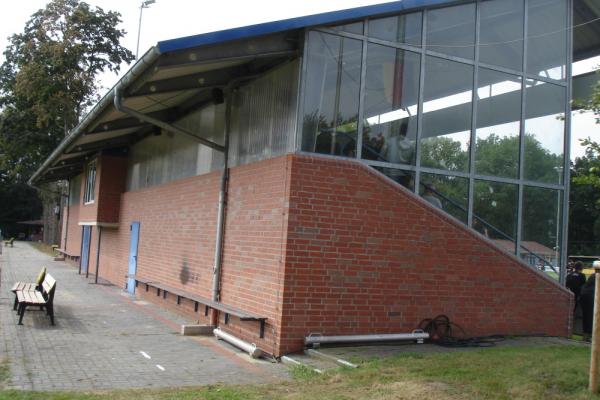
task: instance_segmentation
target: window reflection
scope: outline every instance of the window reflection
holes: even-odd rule
[[[531,265],[548,272],[552,271],[551,265],[556,268],[560,260],[561,226],[561,217],[562,191],[533,187],[525,187],[523,195],[522,245],[519,252],[521,257]]]
[[[330,28],[339,31],[362,35],[363,33],[363,24],[362,20],[357,22],[340,25],[333,26]]]
[[[457,171],[466,171],[468,167],[472,108],[473,67],[468,65],[433,57],[427,57],[425,65],[425,80],[423,110],[423,128],[421,146],[421,166]]]
[[[362,55],[362,43],[357,40],[316,32],[309,32],[308,60],[304,106],[303,141],[302,149],[306,151],[351,157],[356,157],[356,140],[360,79],[360,70]]]
[[[373,167],[375,169],[401,185],[414,192],[414,172],[395,168]]]
[[[565,79],[566,75],[567,39],[567,0],[528,0],[527,64],[527,72],[554,79]]]
[[[523,13],[524,9],[523,4],[523,0],[493,0],[480,2],[480,35],[479,58],[480,62],[501,66],[517,70],[522,70],[523,50]]]
[[[441,209],[466,224],[467,218],[468,180],[460,177],[439,175],[435,174],[421,173],[421,182],[419,192],[422,197],[431,204]]]
[[[369,44],[367,52],[366,90],[364,112],[362,158],[387,162],[406,164],[414,164],[415,141],[417,132],[418,88],[420,65],[420,58],[418,54],[374,44]]]
[[[475,31],[475,3],[434,9],[427,12],[427,31],[426,42],[427,50],[435,51],[449,55],[471,59],[473,59],[474,53]]]
[[[514,178],[518,178],[519,142],[521,107],[521,78],[511,75],[481,68],[479,72],[479,80],[477,92],[478,105],[477,110],[477,121],[475,159],[475,171],[479,174]]]
[[[473,209],[473,228],[492,240],[502,247],[514,254],[515,249],[518,190],[516,185],[499,183],[490,181],[476,180],[474,188]]]
[[[525,133],[525,144],[524,175],[525,179],[549,183],[563,183],[563,177],[562,171],[565,128],[564,119],[564,114],[566,98],[565,88],[540,81],[528,80],[526,84],[526,117],[524,129]]]
[[[409,44],[417,46],[421,46],[422,26],[422,13],[414,13],[394,16],[384,18],[374,19],[369,22],[369,27],[368,36],[379,39],[395,42]]]

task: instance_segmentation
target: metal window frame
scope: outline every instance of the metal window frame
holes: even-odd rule
[[[323,26],[309,28],[305,30],[300,83],[300,89],[298,93],[298,121],[296,134],[297,154],[313,154],[302,150],[302,131],[308,60],[309,31],[314,31],[362,41],[362,57],[357,134],[357,145],[356,158],[339,156],[323,155],[337,159],[357,159],[369,166],[397,169],[414,173],[414,190],[418,195],[421,181],[421,173],[453,176],[469,179],[467,218],[468,227],[473,227],[474,187],[476,181],[485,181],[515,185],[518,191],[517,201],[515,249],[514,254],[519,256],[523,238],[523,199],[525,186],[562,191],[562,204],[557,205],[562,213],[560,220],[562,237],[560,246],[562,246],[559,267],[559,282],[565,284],[568,236],[568,212],[571,125],[570,104],[572,86],[571,81],[573,0],[566,0],[567,12],[566,31],[567,39],[566,78],[562,81],[527,72],[528,50],[529,0],[524,0],[522,22],[523,30],[521,71],[509,68],[480,62],[481,0],[472,0],[456,4],[475,3],[475,27],[474,56],[473,60],[449,55],[427,49],[427,16],[431,9],[451,7],[455,4],[410,10],[399,14],[421,13],[421,46],[368,37],[370,18],[363,18],[364,30],[362,35],[336,30]],[[364,109],[366,78],[366,64],[369,43],[420,54],[417,124],[415,151],[415,165],[397,164],[381,161],[362,159],[362,133],[364,129]],[[423,105],[426,61],[429,56],[473,66],[471,109],[471,124],[469,158],[468,172],[451,171],[421,166],[421,141],[423,134]],[[510,178],[478,174],[475,168],[475,155],[477,135],[478,88],[480,68],[512,75],[521,79],[521,106],[519,122],[519,138],[518,173],[516,178]],[[563,87],[566,92],[562,182],[556,184],[528,180],[524,177],[526,101],[527,80],[534,80]]]
[[[467,215],[467,225],[472,228],[473,224],[474,190],[475,157],[477,126],[478,98],[479,69],[480,39],[480,22],[481,14],[480,3],[478,0],[475,4],[475,34],[474,41],[475,45],[474,50],[473,81],[472,86],[471,109],[471,124],[469,150],[469,183],[468,192]]]
[[[85,187],[83,199],[83,204],[90,204],[95,202],[95,189],[97,173],[97,159],[95,159],[87,164],[85,178]]]
[[[567,89],[565,111],[565,126],[563,179],[564,191],[563,189],[562,226],[562,241],[559,281],[562,285],[566,285],[566,268],[568,260],[568,244],[569,204],[570,182],[570,160],[571,156],[570,152],[571,134],[571,108],[570,101],[572,97],[572,74],[573,52],[573,0],[567,0],[567,28],[566,32],[567,38],[567,54],[566,71]]]

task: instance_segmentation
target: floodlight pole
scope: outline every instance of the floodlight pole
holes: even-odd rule
[[[140,9],[138,28],[137,42],[136,49],[136,54],[135,59],[137,60],[138,59],[141,30],[142,18],[143,9],[146,8],[150,8],[148,7],[152,4],[157,0],[145,0],[141,2]]]

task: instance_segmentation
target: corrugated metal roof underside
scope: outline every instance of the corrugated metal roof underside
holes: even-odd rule
[[[264,73],[275,66],[298,56],[299,41],[301,34],[297,32],[287,32],[238,42],[233,44],[208,46],[199,56],[197,49],[160,55],[156,61],[142,72],[124,88],[124,106],[166,122],[172,123],[199,108],[216,100],[214,91],[223,87],[236,78]],[[94,118],[81,127],[81,134],[60,153],[45,169],[36,181],[43,182],[69,178],[81,173],[85,161],[101,150],[125,148],[149,135],[156,134],[159,128],[118,111],[110,102],[97,112]]]
[[[575,0],[573,6],[573,24],[576,28],[573,29],[574,61],[576,61],[596,56],[600,54],[600,21],[593,21],[600,17],[600,1],[596,0]]]

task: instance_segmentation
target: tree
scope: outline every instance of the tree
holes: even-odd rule
[[[600,143],[589,138],[582,141],[582,145],[587,146],[585,155],[576,159],[571,167],[571,181],[569,227],[569,254],[600,255]],[[589,101],[580,105],[586,110],[590,110],[596,115],[596,124],[600,124],[600,79],[593,89],[592,95]]]
[[[586,158],[588,158],[589,166],[587,173],[581,171],[573,177],[572,181],[573,185],[591,185],[596,188],[600,188],[600,143],[589,138],[582,140],[582,145],[587,146],[586,153]],[[600,124],[600,78],[596,83],[593,89],[591,99],[587,102],[582,104],[584,110],[591,110],[594,114],[596,118],[596,124]],[[596,72],[600,77],[600,69]]]
[[[26,24],[22,33],[13,35],[4,53],[5,61],[0,67],[0,178],[4,184],[19,187],[25,182],[68,132],[76,126],[84,112],[98,99],[97,75],[105,70],[118,72],[122,63],[133,61],[133,54],[119,43],[125,32],[117,27],[120,22],[120,13],[90,7],[87,3],[77,0],[52,0],[46,7],[34,13]],[[60,187],[50,185],[43,196],[45,213],[55,215],[49,209],[60,203]],[[0,209],[10,209],[3,199]],[[32,196],[28,191],[16,191],[25,195]],[[47,239],[52,242],[56,241],[55,235]],[[2,216],[1,224],[10,217]],[[34,215],[28,219],[37,219]],[[50,230],[45,227],[45,233]]]
[[[483,180],[477,180],[474,187],[473,206],[474,216],[473,227],[493,239],[516,239],[518,196],[517,185]],[[550,247],[556,246],[558,192],[550,189],[527,187],[525,191],[523,225],[524,240],[533,240]],[[488,137],[477,139],[475,151],[475,168],[477,174],[513,178],[518,177],[519,143],[519,136],[502,137],[491,133]],[[525,175],[531,180],[556,183],[558,179],[556,167],[562,165],[563,156],[552,153],[541,144],[534,135],[525,133]],[[441,195],[441,200],[445,211],[465,222],[467,218],[468,179],[431,174],[422,174],[422,182],[435,188]],[[463,150],[460,142],[446,137],[429,138],[422,143],[422,155],[425,165],[443,168],[465,169],[468,164],[468,153]]]
[[[0,69],[0,106],[12,106],[18,109],[26,108],[36,116],[36,126],[42,130],[59,126],[65,134],[76,125],[83,112],[97,100],[97,87],[96,78],[99,73],[106,70],[118,72],[122,63],[133,61],[133,54],[119,43],[125,32],[117,27],[120,22],[120,14],[112,11],[105,12],[102,8],[92,9],[87,3],[76,0],[53,0],[45,8],[34,13],[26,25],[23,33],[13,35],[5,52],[6,60]]]
[[[585,183],[591,179],[598,178],[599,174],[593,175],[589,172],[597,162],[597,158],[589,148],[585,156],[576,158],[571,167],[571,177],[572,183],[570,193],[569,243],[569,254],[595,255],[600,254],[600,191],[592,184]]]

